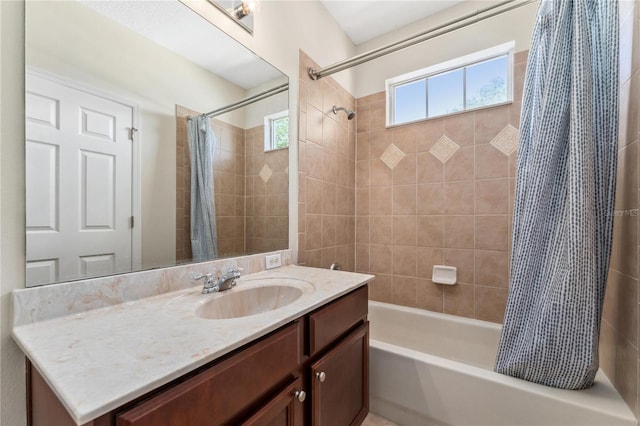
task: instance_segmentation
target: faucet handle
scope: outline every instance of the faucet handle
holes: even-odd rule
[[[239,277],[241,272],[244,270],[243,268],[233,267],[228,270],[228,274],[232,274],[237,276]]]
[[[204,278],[205,279],[205,283],[209,283],[213,281],[213,274],[209,273],[205,274],[202,274],[198,273],[193,276],[193,279],[196,280],[196,281]]]

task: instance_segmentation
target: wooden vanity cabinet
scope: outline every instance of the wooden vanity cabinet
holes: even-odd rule
[[[365,285],[224,357],[221,361],[216,361],[92,421],[88,425],[101,426],[197,426],[201,425],[292,426],[312,425],[343,426],[361,424],[368,412],[368,367],[369,325],[367,321],[368,289]],[[74,424],[60,402],[32,367],[29,383],[29,424],[34,426]]]

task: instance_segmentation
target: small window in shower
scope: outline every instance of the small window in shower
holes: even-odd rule
[[[288,110],[286,110],[281,112],[269,115],[264,117],[265,152],[289,147],[289,119]]]
[[[515,42],[511,42],[393,78],[386,81],[387,105],[387,126],[403,124],[511,102],[513,98],[513,57]]]

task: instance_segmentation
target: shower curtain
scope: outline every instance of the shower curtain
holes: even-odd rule
[[[190,153],[191,175],[191,189],[190,232],[193,261],[203,261],[215,259],[217,255],[217,235],[215,215],[213,164],[215,144],[215,137],[211,128],[209,118],[199,116],[188,119],[188,138]]]
[[[618,2],[591,0],[543,0],[540,4],[527,66],[522,107],[513,229],[509,296],[495,368],[497,372],[558,388],[580,389],[592,386],[598,367],[598,343],[604,292],[611,249],[617,153],[618,114]]]

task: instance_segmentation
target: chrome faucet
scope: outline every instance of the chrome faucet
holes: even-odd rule
[[[204,279],[204,284],[202,293],[205,294],[227,290],[236,285],[236,279],[240,277],[242,269],[240,268],[231,268],[221,277],[214,280],[212,274],[198,274],[194,276],[194,280]]]

